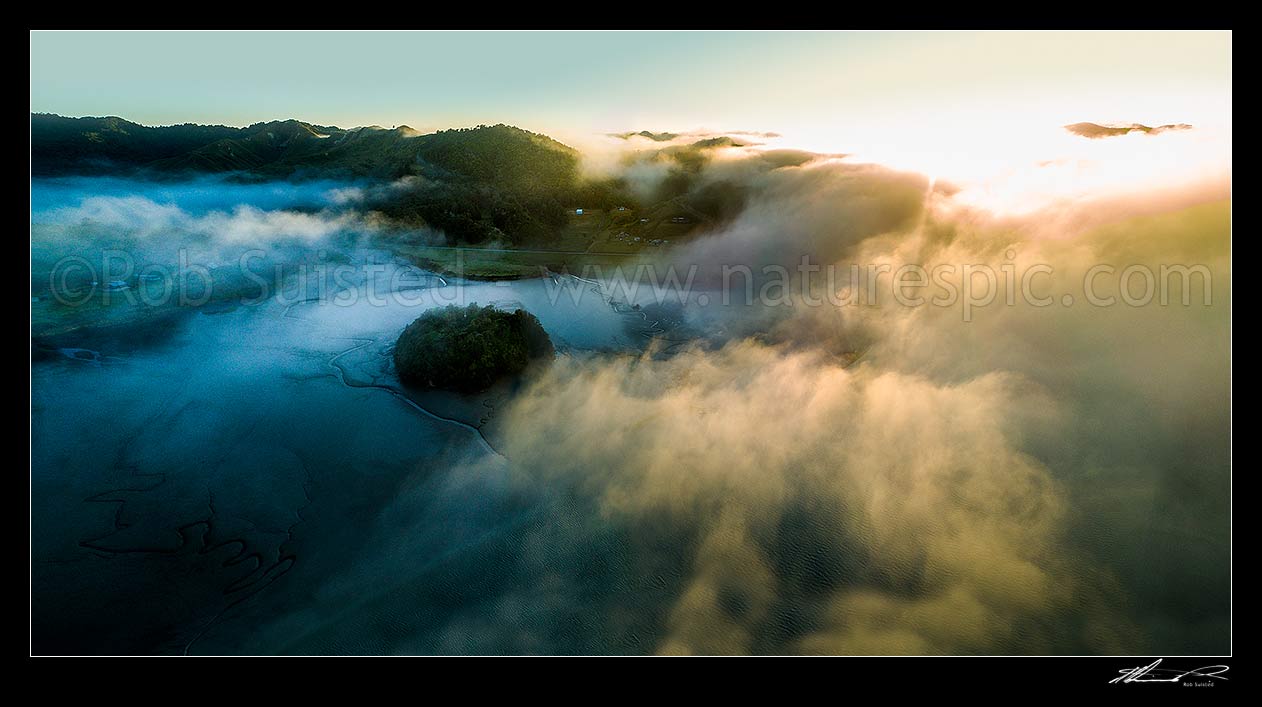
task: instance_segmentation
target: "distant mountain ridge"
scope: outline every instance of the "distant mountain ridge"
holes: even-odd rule
[[[449,177],[456,175],[499,184],[530,181],[554,185],[576,179],[578,156],[573,149],[548,137],[503,124],[422,134],[404,125],[390,130],[374,126],[348,129],[317,125],[294,119],[256,123],[243,128],[190,124],[148,127],[117,117],[68,118],[56,115],[35,113],[31,115],[31,164],[33,175],[100,174],[139,171],[162,173],[202,173],[247,172],[269,177],[329,176],[395,178],[411,175]]]
[[[77,172],[100,173],[120,168],[133,167],[180,155],[216,141],[240,136],[245,129],[222,126],[186,124],[160,127],[148,127],[115,117],[69,118],[51,114],[31,113],[31,166],[36,176]]]
[[[1074,134],[1091,139],[1097,139],[1124,135],[1134,132],[1149,134],[1157,134],[1169,131],[1180,131],[1193,129],[1191,125],[1183,123],[1149,126],[1138,123],[1133,123],[1125,125],[1105,125],[1089,122],[1082,122],[1063,126],[1066,130]]]

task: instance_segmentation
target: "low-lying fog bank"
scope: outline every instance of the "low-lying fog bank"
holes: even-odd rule
[[[124,330],[48,326],[50,355],[32,363],[35,651],[39,652],[460,653],[1216,653],[1230,650],[1230,201],[1225,179],[1204,177],[1102,191],[1100,199],[1045,199],[1002,213],[957,184],[828,157],[730,148],[702,161],[678,189],[737,196],[712,229],[647,261],[655,269],[695,274],[688,292],[622,291],[606,271],[503,283],[455,282],[396,261],[379,236],[392,230],[343,191],[361,184],[128,184],[113,180],[36,181],[32,191],[32,329],[72,314],[49,300],[49,277],[67,255],[94,261],[113,248],[138,262],[232,268],[250,248],[287,283],[302,264],[349,263],[356,288],[373,262],[411,273],[348,305],[272,293],[257,304],[185,309],[173,320],[127,319]],[[487,414],[450,423],[394,395],[387,346],[419,311],[396,297],[409,292],[518,307],[537,315],[562,354],[546,372],[486,402]],[[652,191],[673,175],[656,160],[632,156],[608,166]],[[1189,139],[1174,131],[1144,139]]]

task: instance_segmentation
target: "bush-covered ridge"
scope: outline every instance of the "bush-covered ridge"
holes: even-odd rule
[[[107,173],[135,168],[161,172],[213,172],[250,171],[273,177],[316,175],[396,178],[413,174],[441,178],[457,175],[501,186],[573,187],[577,174],[578,154],[573,149],[546,136],[503,124],[454,129],[422,134],[404,125],[389,130],[375,126],[349,129],[311,124],[294,119],[256,123],[243,128],[191,124],[149,127],[116,117],[69,118],[51,114],[31,113],[32,171],[38,175]]]
[[[257,123],[245,128],[191,125],[147,127],[118,118],[68,118],[45,114],[31,114],[32,171],[36,176],[135,173],[162,175],[241,173],[269,179],[332,178],[390,180],[411,177],[397,189],[381,191],[368,207],[407,225],[428,227],[445,233],[450,243],[476,244],[490,241],[511,244],[548,242],[566,224],[567,208],[576,203],[592,203],[603,194],[580,179],[578,152],[546,136],[503,124],[420,133],[408,127],[343,129],[291,120]]]
[[[364,191],[364,201],[355,208],[381,213],[392,223],[410,230],[441,231],[448,245],[481,245],[548,247],[561,242],[579,207],[588,212],[663,206],[695,223],[718,223],[736,217],[750,196],[745,188],[728,181],[703,181],[700,172],[718,150],[746,143],[722,136],[632,153],[627,159],[668,171],[653,195],[636,194],[622,178],[598,179],[582,178],[577,151],[546,136],[501,123],[422,134],[407,126],[342,128],[289,120],[256,123],[245,128],[193,125],[148,127],[118,118],[71,118],[35,113],[31,114],[32,171],[35,176],[113,174],[169,177],[229,173],[263,180],[317,178],[359,180],[376,185]],[[795,164],[810,158],[781,151],[765,156]]]
[[[535,316],[521,309],[509,313],[490,306],[480,307],[475,303],[464,307],[452,305],[426,312],[404,329],[394,348],[394,363],[400,380],[410,386],[472,392],[484,390],[502,378],[522,373],[533,360],[553,358],[554,350],[550,338]]]
[[[31,118],[31,165],[33,174],[37,176],[68,174],[94,174],[107,173],[122,168],[135,167],[177,157],[218,141],[243,135],[246,129],[215,125],[188,124],[157,127],[144,126],[116,117],[69,118],[56,115],[32,113]]]

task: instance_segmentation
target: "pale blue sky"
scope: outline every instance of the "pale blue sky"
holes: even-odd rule
[[[689,112],[741,88],[739,73],[760,65],[788,71],[812,50],[824,45],[834,60],[861,57],[864,51],[889,39],[878,35],[780,35],[736,33],[398,33],[388,32],[340,33],[33,33],[31,51],[31,109],[79,115],[119,114],[146,123],[209,121],[237,125],[287,116],[341,125],[405,122],[419,128],[490,121],[573,123],[608,121],[612,125],[631,125],[640,116]]]
[[[286,117],[339,126],[408,124],[422,130],[502,121],[564,137],[618,130],[748,129],[796,133],[819,147],[847,148],[846,140],[821,136],[906,131],[939,121],[1063,119],[1180,122],[1229,119],[1231,34],[1005,33],[642,33],[638,32],[470,33],[349,32],[345,33],[35,32],[31,33],[31,110],[69,115],[117,115],[146,124],[193,122],[239,125]]]

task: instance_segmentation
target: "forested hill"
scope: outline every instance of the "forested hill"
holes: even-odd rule
[[[456,174],[500,184],[536,179],[553,184],[576,177],[577,152],[548,137],[506,125],[484,126],[422,134],[405,126],[389,129],[370,127],[347,129],[289,120],[259,123],[243,128],[189,124],[149,128],[120,118],[69,118],[46,114],[31,114],[32,171],[36,176],[115,173],[141,169],[160,173],[241,171],[276,177],[327,176],[396,178],[408,175],[445,176]]]
[[[32,113],[31,118],[31,169],[35,176],[67,174],[98,174],[136,167],[183,155],[215,142],[240,137],[246,129],[188,124],[160,127],[146,127],[116,117],[96,118],[70,118],[54,115]]]
[[[67,118],[48,114],[31,114],[31,170],[35,177],[111,175],[153,179],[177,179],[210,173],[252,180],[342,179],[363,184],[362,199],[354,207],[383,214],[409,234],[427,229],[443,233],[450,244],[496,243],[541,246],[557,241],[574,218],[576,206],[592,211],[643,206],[693,223],[725,221],[741,211],[749,189],[739,183],[701,179],[701,172],[719,150],[742,147],[745,143],[723,135],[675,145],[664,138],[671,133],[649,133],[664,145],[627,154],[627,165],[640,164],[666,174],[652,194],[639,194],[620,178],[586,179],[581,176],[577,151],[544,135],[502,124],[422,133],[405,126],[342,128],[289,120],[258,123],[243,128],[189,124],[150,128],[116,117]],[[811,156],[782,150],[764,153],[766,163],[800,164]]]
[[[118,118],[69,118],[45,114],[31,114],[31,166],[33,176],[92,175],[114,174],[155,178],[222,173],[232,173],[267,179],[340,178],[392,181],[415,176],[392,190],[376,190],[369,206],[403,222],[442,230],[455,242],[476,243],[491,240],[519,243],[547,241],[566,223],[565,207],[602,198],[608,187],[581,181],[578,152],[544,135],[501,124],[423,134],[405,126],[388,129],[374,126],[348,129],[289,120],[259,123],[243,128],[194,125],[147,127]]]

